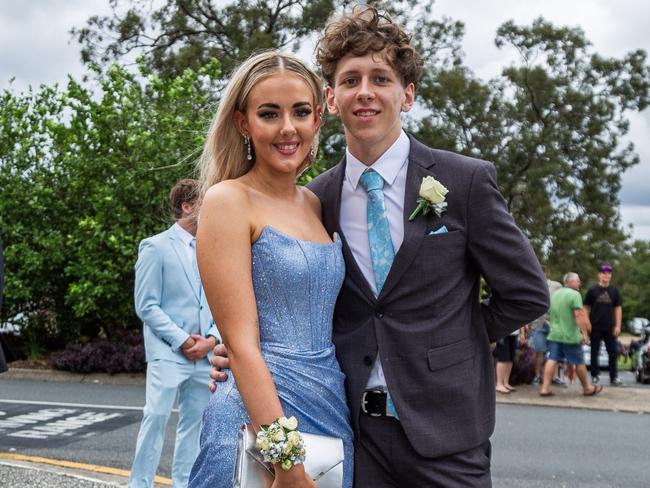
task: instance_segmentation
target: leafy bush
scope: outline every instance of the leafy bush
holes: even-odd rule
[[[141,324],[133,309],[134,267],[139,240],[164,230],[170,224],[166,204],[169,190],[178,179],[192,176],[194,160],[202,148],[207,126],[214,112],[220,69],[216,61],[196,71],[189,70],[173,79],[163,79],[142,69],[138,73],[115,66],[98,73],[96,84],[82,84],[70,79],[65,87],[43,87],[20,94],[0,89],[0,234],[3,238],[5,266],[4,299],[0,323],[18,315],[29,317],[22,331],[31,359],[75,342],[87,343],[102,337],[116,343],[120,330],[140,330]]]
[[[87,344],[73,344],[68,346],[51,361],[54,369],[63,370],[86,374],[100,372],[112,374],[121,373],[139,373],[145,371],[145,356],[144,347],[141,337],[133,335],[125,337],[121,342],[113,342],[106,340],[95,341]]]

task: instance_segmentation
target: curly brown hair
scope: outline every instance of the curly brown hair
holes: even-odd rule
[[[192,179],[180,179],[170,191],[169,198],[170,207],[174,221],[182,218],[183,216],[182,204],[185,203],[194,204],[198,199],[200,191],[199,181]]]
[[[411,43],[411,37],[400,25],[396,23],[386,13],[379,13],[374,7],[354,8],[351,14],[333,18],[328,22],[323,35],[316,46],[316,57],[321,69],[324,78],[330,86],[334,86],[335,82],[334,77],[338,62],[347,55],[364,56],[370,53],[385,52],[388,63],[400,76],[402,84],[406,86],[411,83],[416,84],[420,77],[423,63],[422,59]]]

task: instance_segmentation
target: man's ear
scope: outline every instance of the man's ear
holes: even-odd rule
[[[415,86],[413,83],[409,83],[404,89],[404,100],[402,101],[401,108],[402,112],[406,112],[410,111],[414,103],[415,95]]]
[[[248,123],[246,118],[244,114],[240,111],[235,111],[233,115],[234,123],[241,135],[248,135]]]
[[[316,128],[317,130],[320,129],[321,123],[322,123],[323,107],[323,106],[319,104],[315,106],[315,110],[314,112]]]
[[[333,88],[329,84],[326,88],[325,92],[328,112],[333,115],[339,114],[338,108],[335,97]]]
[[[193,213],[196,202],[192,203],[186,202],[182,202],[181,205],[181,209],[183,213],[183,218],[185,218]]]

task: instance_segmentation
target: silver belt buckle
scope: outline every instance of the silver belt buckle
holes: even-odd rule
[[[369,393],[385,393],[381,390],[366,390],[363,395],[362,398],[362,412],[371,416],[375,417],[379,417],[382,415],[379,413],[372,413],[367,411],[366,406],[368,402],[366,399],[366,395]]]

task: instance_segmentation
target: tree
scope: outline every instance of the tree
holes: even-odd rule
[[[314,34],[322,29],[331,15],[350,8],[359,2],[351,0],[336,1],[330,0],[240,0],[219,3],[215,0],[167,0],[155,3],[151,0],[110,0],[111,16],[91,16],[85,27],[73,29],[72,33],[82,46],[81,55],[84,62],[102,65],[123,60],[130,55],[143,56],[149,66],[161,74],[172,75],[181,73],[186,67],[197,69],[213,58],[219,59],[226,73],[254,52],[269,48],[297,51],[306,43],[313,43]],[[437,53],[446,47],[459,55],[458,33],[462,30],[462,24],[445,19],[441,21],[431,20],[430,14],[433,3],[416,0],[367,1],[367,3],[390,13],[409,25],[418,39],[423,55],[434,62],[438,59]]]
[[[494,161],[498,170],[499,186],[519,226],[527,233],[538,253],[558,275],[569,270],[587,273],[599,259],[607,259],[621,252],[625,236],[620,225],[618,194],[623,172],[638,161],[631,144],[621,148],[621,139],[628,131],[627,111],[644,109],[649,103],[650,72],[644,50],[631,51],[621,59],[605,58],[591,51],[583,32],[577,28],[556,27],[540,18],[527,27],[508,22],[499,28],[496,39],[497,46],[515,48],[520,56],[520,64],[505,68],[501,77],[486,83],[475,78],[469,70],[460,66],[439,71],[425,85],[420,94],[433,115],[419,123],[420,137],[434,145]]]
[[[189,70],[169,81],[145,70],[136,75],[116,66],[99,75],[100,87],[98,94],[71,79],[65,89],[47,87],[18,96],[5,89],[0,100],[0,186],[4,189],[0,203],[0,232],[4,237],[7,279],[4,318],[22,314],[30,320],[24,329],[34,354],[39,345],[56,348],[67,342],[100,336],[111,338],[116,331],[141,327],[132,307],[133,271],[139,241],[169,225],[166,203],[168,191],[178,178],[192,176],[194,158],[201,150],[207,125],[214,112],[213,89],[221,71],[215,61],[197,72]]]
[[[112,12],[111,16],[92,16],[85,26],[71,31],[81,45],[82,60],[91,65],[106,65],[138,56],[153,70],[164,76],[175,76],[186,68],[198,69],[212,58],[218,59],[227,74],[239,63],[256,51],[272,48],[296,52],[305,45],[315,44],[315,33],[321,31],[329,18],[357,4],[354,0],[333,1],[329,0],[304,1],[292,0],[239,0],[226,3],[208,0],[166,0],[156,8],[151,0],[110,0]],[[429,67],[425,73],[425,78],[443,66],[461,64],[461,41],[464,30],[463,23],[446,18],[438,19],[432,18],[433,3],[419,0],[372,0],[365,3],[388,13],[407,27],[412,32],[418,48]],[[322,130],[322,150],[330,166],[335,164],[343,154],[344,146],[343,131],[339,119],[326,116]]]
[[[615,269],[615,284],[620,288],[623,301],[623,310],[625,321],[633,317],[650,317],[650,241],[645,241],[637,240],[632,244],[631,249],[622,256],[618,265]]]
[[[178,74],[188,67],[195,69],[202,67],[213,58],[219,59],[226,72],[230,72],[233,67],[255,51],[268,48],[276,48],[295,51],[315,30],[321,29],[334,8],[333,0],[276,0],[272,1],[238,0],[227,3],[207,0],[167,0],[155,6],[152,0],[110,0],[112,16],[92,16],[83,28],[73,29],[72,33],[82,45],[82,60],[86,62],[104,64],[120,60],[132,53],[144,56],[150,67],[158,72],[169,76]]]

